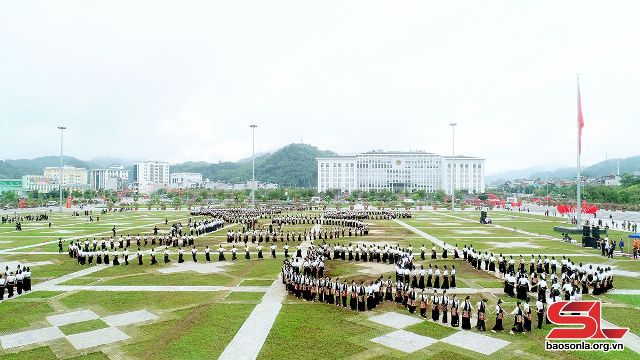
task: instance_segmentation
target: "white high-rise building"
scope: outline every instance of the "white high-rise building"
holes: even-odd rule
[[[457,156],[453,158],[425,152],[387,152],[378,151],[346,156],[317,158],[318,166],[318,192],[334,189],[342,191],[365,190],[384,190],[398,191],[407,190],[411,191],[422,190],[430,193],[443,189],[448,195],[451,191],[451,179],[452,173],[455,190],[464,191],[471,193],[481,193],[485,191],[484,170],[484,159],[464,156]]]
[[[170,173],[170,188],[175,189],[181,189],[198,188],[202,186],[203,182],[203,177],[201,173],[194,173],[181,172],[177,173]]]
[[[168,188],[170,180],[169,171],[169,162],[143,161],[145,162],[135,162],[133,170],[133,189],[141,193],[150,193],[161,188]]]
[[[114,165],[106,169],[98,169],[90,170],[89,175],[89,183],[92,189],[99,190],[103,189],[117,191],[122,190],[129,179],[129,170],[126,170],[122,165]]]

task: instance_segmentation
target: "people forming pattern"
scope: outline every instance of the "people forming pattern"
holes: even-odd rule
[[[472,329],[472,318],[476,320],[476,328],[480,331],[486,331],[487,314],[495,314],[495,324],[491,331],[496,332],[505,330],[503,323],[506,314],[514,317],[510,333],[520,333],[532,330],[534,312],[537,316],[537,328],[541,330],[543,323],[551,324],[545,314],[549,303],[565,300],[582,300],[582,294],[602,294],[613,287],[611,268],[588,265],[577,265],[565,257],[558,263],[554,257],[531,256],[528,267],[522,255],[517,264],[513,257],[505,258],[501,254],[497,257],[490,253],[482,253],[467,245],[460,251],[457,246],[451,247],[446,246],[440,258],[447,259],[451,250],[454,259],[466,260],[475,270],[492,272],[505,279],[505,293],[517,299],[515,307],[508,314],[500,298],[494,309],[489,309],[485,298],[472,305],[470,295],[461,300],[454,294],[449,294],[447,290],[456,288],[456,270],[453,264],[449,270],[445,265],[441,270],[437,265],[428,264],[426,270],[422,264],[418,270],[414,264],[414,254],[411,246],[405,249],[385,245],[380,251],[378,246],[363,246],[373,250],[362,252],[360,245],[344,247],[339,245],[331,246],[324,244],[320,246],[310,246],[303,255],[299,249],[295,258],[285,258],[282,268],[282,281],[288,291],[298,298],[308,301],[319,301],[357,311],[370,311],[384,301],[394,302],[404,307],[412,314],[417,312],[423,317],[467,330]],[[359,282],[329,277],[325,272],[325,260],[335,260],[387,262],[395,265],[396,273],[395,282],[391,277]],[[429,253],[423,244],[419,255],[422,260],[438,258],[435,244]],[[547,277],[552,286],[547,285]],[[560,269],[560,278],[556,273]]]

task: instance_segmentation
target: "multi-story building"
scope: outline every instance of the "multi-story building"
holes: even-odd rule
[[[447,194],[451,194],[451,185],[453,181],[455,191],[465,191],[472,194],[485,192],[484,159],[465,156],[444,156],[442,171],[443,184],[442,185]]]
[[[97,190],[107,190],[120,191],[124,189],[129,179],[129,170],[126,170],[122,165],[114,165],[106,169],[98,169],[90,170],[89,175],[89,183],[91,188]]]
[[[169,163],[167,162],[143,161],[145,162],[138,162],[134,163],[133,174],[133,189],[141,193],[149,193],[161,188],[168,188],[170,180],[169,173]]]
[[[175,189],[182,189],[197,188],[202,187],[203,181],[203,177],[201,173],[194,173],[181,172],[177,173],[170,173],[170,188]]]
[[[73,166],[63,166],[62,168],[58,167],[46,167],[44,170],[44,177],[56,180],[61,182],[62,186],[76,186],[81,187],[88,184],[88,173],[87,169],[81,168],[77,168]],[[60,178],[60,173],[62,175]]]
[[[42,175],[26,175],[22,177],[22,192],[33,191],[37,191],[40,193],[46,193],[59,190],[59,184],[57,179],[49,178]]]
[[[385,189],[393,191],[407,190],[411,191],[422,190],[431,193],[440,190],[450,193],[452,182],[456,191],[465,191],[471,193],[480,193],[485,191],[484,170],[484,159],[464,156],[448,157],[426,152],[389,152],[378,151],[346,156],[317,158],[318,166],[318,192],[334,189],[342,191],[365,190],[381,190]]]

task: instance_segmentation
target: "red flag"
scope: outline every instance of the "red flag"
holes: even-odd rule
[[[581,103],[581,98],[580,94],[579,81],[578,83],[578,129],[579,135],[578,133],[579,138],[578,141],[578,150],[580,155],[581,153],[581,144],[582,130],[584,126],[583,113],[582,114]]]

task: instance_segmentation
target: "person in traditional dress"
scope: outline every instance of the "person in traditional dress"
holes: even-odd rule
[[[449,298],[447,295],[446,290],[443,290],[441,299],[440,300],[440,311],[442,314],[442,323],[447,325],[448,321],[448,314]]]
[[[165,247],[165,249],[163,253],[163,259],[165,264],[169,263],[171,260],[169,258],[170,253],[168,247]]]
[[[440,279],[441,273],[439,267],[438,269],[438,265],[435,265],[434,278],[434,288],[440,288]]]
[[[350,301],[349,302],[351,310],[356,311],[357,311],[358,305],[358,298],[357,300],[358,292],[358,288],[356,285],[354,280],[352,280],[349,293],[350,297]]]
[[[272,245],[270,246],[272,258],[276,259],[276,245],[272,243]]]
[[[495,332],[504,330],[503,326],[504,312],[502,308],[502,300],[500,299],[499,298],[495,309],[496,313],[496,319],[495,324],[491,331],[495,333]]]
[[[184,250],[180,247],[178,251],[178,263],[184,263]]]
[[[455,265],[453,265],[451,266],[450,279],[450,288],[456,288],[456,272]]]
[[[545,316],[545,305],[539,298],[536,302],[537,318],[537,328],[540,329],[542,328],[543,320]]]
[[[5,282],[6,282],[5,278],[3,274],[0,274],[0,301],[4,300],[5,286]]]
[[[483,299],[477,303],[477,308],[478,318],[476,328],[480,331],[486,331],[486,323],[485,325],[486,317],[486,307],[487,299]]]
[[[13,297],[14,295],[14,288],[16,284],[16,278],[13,272],[9,272],[7,276],[6,274],[5,286],[7,289],[8,297],[9,299]]]
[[[365,287],[364,282],[361,282],[361,283],[358,290],[358,311],[363,312],[365,311],[365,299],[366,291]]]
[[[420,316],[426,318],[426,312],[428,300],[428,298],[425,294],[423,290],[420,295]]]
[[[343,308],[345,308],[347,307],[348,289],[348,284],[346,278],[340,288],[340,292],[342,303]]]
[[[232,245],[232,250],[231,248],[232,256],[232,261],[236,261],[237,259],[237,248],[236,250],[235,245]]]
[[[250,254],[248,244],[245,244],[245,258],[246,260],[250,260]]]
[[[208,245],[205,248],[204,253],[205,251],[205,260],[206,262],[210,262],[211,260],[210,253],[210,249]]]
[[[138,250],[136,254],[138,260],[138,264],[141,265],[143,265],[143,254],[140,248],[138,248]]]
[[[18,270],[17,270],[15,278],[16,278],[16,291],[17,295],[21,295],[23,291],[24,281],[24,276],[19,266],[18,265]]]
[[[441,288],[444,289],[449,289],[449,272],[447,268],[447,265],[444,265],[444,268],[442,276],[443,279]]]
[[[416,308],[416,304],[417,296],[416,298],[415,288],[412,288],[410,292],[409,293],[409,297],[408,301],[407,306],[408,309],[410,314],[414,314],[417,307]]]
[[[193,244],[191,251],[192,256],[192,260],[193,262],[197,262],[197,248]]]
[[[510,329],[510,334],[512,334],[517,333],[515,332],[521,333],[524,331],[523,324],[524,321],[523,312],[521,308],[521,302],[517,301],[516,307],[514,309],[511,313],[511,315],[514,315],[514,323],[511,330]]]
[[[523,306],[523,327],[525,331],[529,331],[529,333],[532,329],[532,314],[531,309],[529,303],[531,298],[527,297],[526,301]]]
[[[470,300],[470,296],[466,296],[465,300],[462,307],[462,315],[461,328],[464,330],[470,330],[471,328],[471,316],[473,308],[469,300]]]
[[[440,310],[440,306],[439,308],[440,302],[440,298],[437,293],[437,289],[436,291],[435,289],[431,298],[431,303],[432,319],[435,323],[439,320]]]
[[[263,259],[262,246],[261,244],[258,244],[257,248],[258,252],[258,257],[259,259]]]
[[[459,327],[459,302],[456,298],[456,294],[453,294],[451,300],[450,299],[451,317],[451,326],[455,328]]]

